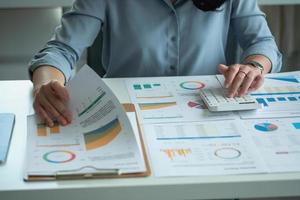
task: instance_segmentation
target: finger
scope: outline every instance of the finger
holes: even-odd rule
[[[33,104],[33,107],[39,118],[42,123],[45,123],[46,119],[45,118],[40,112],[40,107],[39,103],[35,100]]]
[[[63,102],[55,96],[54,97],[51,93],[50,95],[46,96],[46,98],[53,106],[65,120],[66,121],[68,122],[66,123],[71,123],[72,119],[72,115],[70,111],[68,109],[66,105],[67,104]]]
[[[47,112],[54,117],[52,118],[56,120],[62,125],[67,125],[67,121],[56,109],[48,100],[48,99],[43,96],[40,99],[41,104],[46,112]]]
[[[264,80],[264,76],[260,75],[256,77],[254,82],[252,84],[249,89],[250,91],[254,91],[260,88],[263,84]]]
[[[257,75],[255,72],[251,71],[250,71],[244,79],[244,80],[241,87],[240,88],[238,92],[238,96],[244,96],[248,91],[250,87],[255,79]]]
[[[228,71],[229,67],[223,64],[220,64],[218,68],[218,71],[225,76],[227,71]]]
[[[233,97],[237,94],[238,94],[239,89],[244,81],[244,79],[245,79],[248,72],[239,71],[241,72],[237,73],[229,89],[228,97],[229,95],[229,97]]]
[[[234,79],[236,76],[239,70],[239,65],[234,65],[230,67],[229,66],[229,71],[227,72],[227,76],[226,74],[224,85],[226,89],[227,88],[231,87],[232,84]]]
[[[224,76],[225,80],[223,84],[224,84],[224,88],[226,84],[227,83],[225,83],[228,71],[229,71],[229,67],[223,64],[219,64],[218,69],[219,72]]]
[[[53,121],[49,116],[46,111],[45,111],[41,105],[36,107],[36,111],[42,122],[47,124],[49,127],[53,127],[54,126],[54,122]]]
[[[55,95],[61,99],[62,100],[66,102],[69,100],[69,95],[67,91],[64,86],[63,86],[57,81],[51,81],[50,84],[50,86]]]
[[[52,87],[48,85],[42,88],[41,91],[43,94],[47,94],[48,95],[44,95],[43,99],[50,103],[50,109],[52,105],[53,109],[49,110],[49,112],[57,119],[60,124],[65,125],[66,125],[72,121],[72,116],[71,112],[67,109],[67,103],[66,99],[61,99],[66,97],[62,96],[60,99],[57,94],[58,94],[62,93],[65,89],[66,88],[62,87],[58,81],[54,81],[49,84],[55,86],[53,87]],[[47,106],[47,111],[49,108],[49,106]],[[56,92],[52,89],[55,88]]]

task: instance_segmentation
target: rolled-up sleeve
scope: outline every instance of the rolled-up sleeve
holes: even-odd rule
[[[105,15],[106,5],[105,0],[76,0],[73,5],[70,11],[66,12],[63,16],[61,21],[61,25],[56,28],[54,35],[47,43],[33,58],[29,64],[29,73],[31,77],[34,70],[43,65],[49,65],[54,67],[61,71],[64,75],[66,80],[70,78],[72,70],[76,62],[77,62],[85,48],[91,46],[105,20]]]
[[[281,68],[282,64],[282,56],[278,49],[274,39],[269,29],[264,13],[260,11],[256,0],[233,0],[232,9],[231,22],[235,33],[243,50],[242,59],[243,60],[251,55],[263,55],[271,61],[272,65],[272,72],[279,72]]]

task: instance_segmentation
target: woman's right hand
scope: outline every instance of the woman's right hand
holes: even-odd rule
[[[38,68],[33,72],[32,80],[34,85],[34,89],[33,93],[34,97],[34,101],[33,106],[37,114],[40,118],[42,122],[47,124],[50,127],[54,126],[54,122],[58,122],[59,124],[64,126],[69,124],[72,120],[72,114],[69,110],[67,105],[69,100],[69,95],[64,85],[65,81],[65,78],[63,73],[54,67],[45,65]]]
[[[35,87],[34,94],[34,101],[33,106],[40,119],[50,127],[54,126],[54,122],[58,122],[59,124],[64,126],[72,122],[72,114],[68,109],[67,104],[69,100],[69,95],[64,85],[62,85],[59,81],[53,80],[40,86]]]

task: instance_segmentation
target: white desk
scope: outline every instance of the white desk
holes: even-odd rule
[[[28,199],[32,200],[37,199],[49,200],[58,199],[69,199],[74,200],[81,199],[103,199],[107,200],[126,199],[134,200],[161,199],[167,200],[182,199],[213,199],[236,198],[269,197],[300,196],[300,173],[268,174],[246,175],[216,176],[189,177],[169,178],[157,178],[153,176],[142,178],[112,179],[87,180],[71,181],[35,182],[28,183],[23,181],[22,176],[23,172],[26,140],[26,115],[32,113],[31,104],[31,90],[32,86],[29,81],[0,81],[0,112],[14,112],[16,115],[16,122],[11,145],[7,162],[5,165],[0,166],[0,199],[7,200],[14,199]],[[123,79],[110,79],[106,81],[110,86],[114,90],[121,102],[129,102],[129,98]]]
[[[68,7],[72,5],[73,0],[4,0],[0,1],[0,8],[39,8],[58,7]],[[300,4],[300,0],[258,0],[259,4],[262,5],[293,5]]]

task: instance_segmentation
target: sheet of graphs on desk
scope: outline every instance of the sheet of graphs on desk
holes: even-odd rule
[[[251,118],[255,119],[260,118],[272,118],[293,117],[300,116],[300,72],[289,72],[291,73],[286,73],[270,74],[266,76],[264,84],[260,89],[252,93],[251,95],[256,98],[257,102],[263,105],[265,107],[260,110],[252,112],[240,112],[241,117],[245,119]]]
[[[221,86],[218,79],[214,76],[208,76],[194,77],[175,77],[153,78],[133,79],[128,81],[127,84],[128,90],[132,101],[136,106],[141,124],[155,123],[178,122],[186,122],[208,120],[218,120],[231,118],[232,119],[238,117],[237,115],[231,112],[217,113],[218,114],[209,112],[199,96],[199,90],[203,88],[218,88]]]
[[[216,76],[149,78],[132,79],[127,81],[127,87],[132,101],[136,106],[146,141],[155,175],[160,177],[171,176],[222,175],[233,174],[288,172],[300,171],[300,72],[271,74],[266,77],[264,86],[252,94],[258,102],[264,105],[264,109],[254,112],[242,112],[234,113],[230,112],[218,113],[210,113],[203,104],[198,94],[199,89],[210,87],[220,87],[223,81],[222,77]]]

